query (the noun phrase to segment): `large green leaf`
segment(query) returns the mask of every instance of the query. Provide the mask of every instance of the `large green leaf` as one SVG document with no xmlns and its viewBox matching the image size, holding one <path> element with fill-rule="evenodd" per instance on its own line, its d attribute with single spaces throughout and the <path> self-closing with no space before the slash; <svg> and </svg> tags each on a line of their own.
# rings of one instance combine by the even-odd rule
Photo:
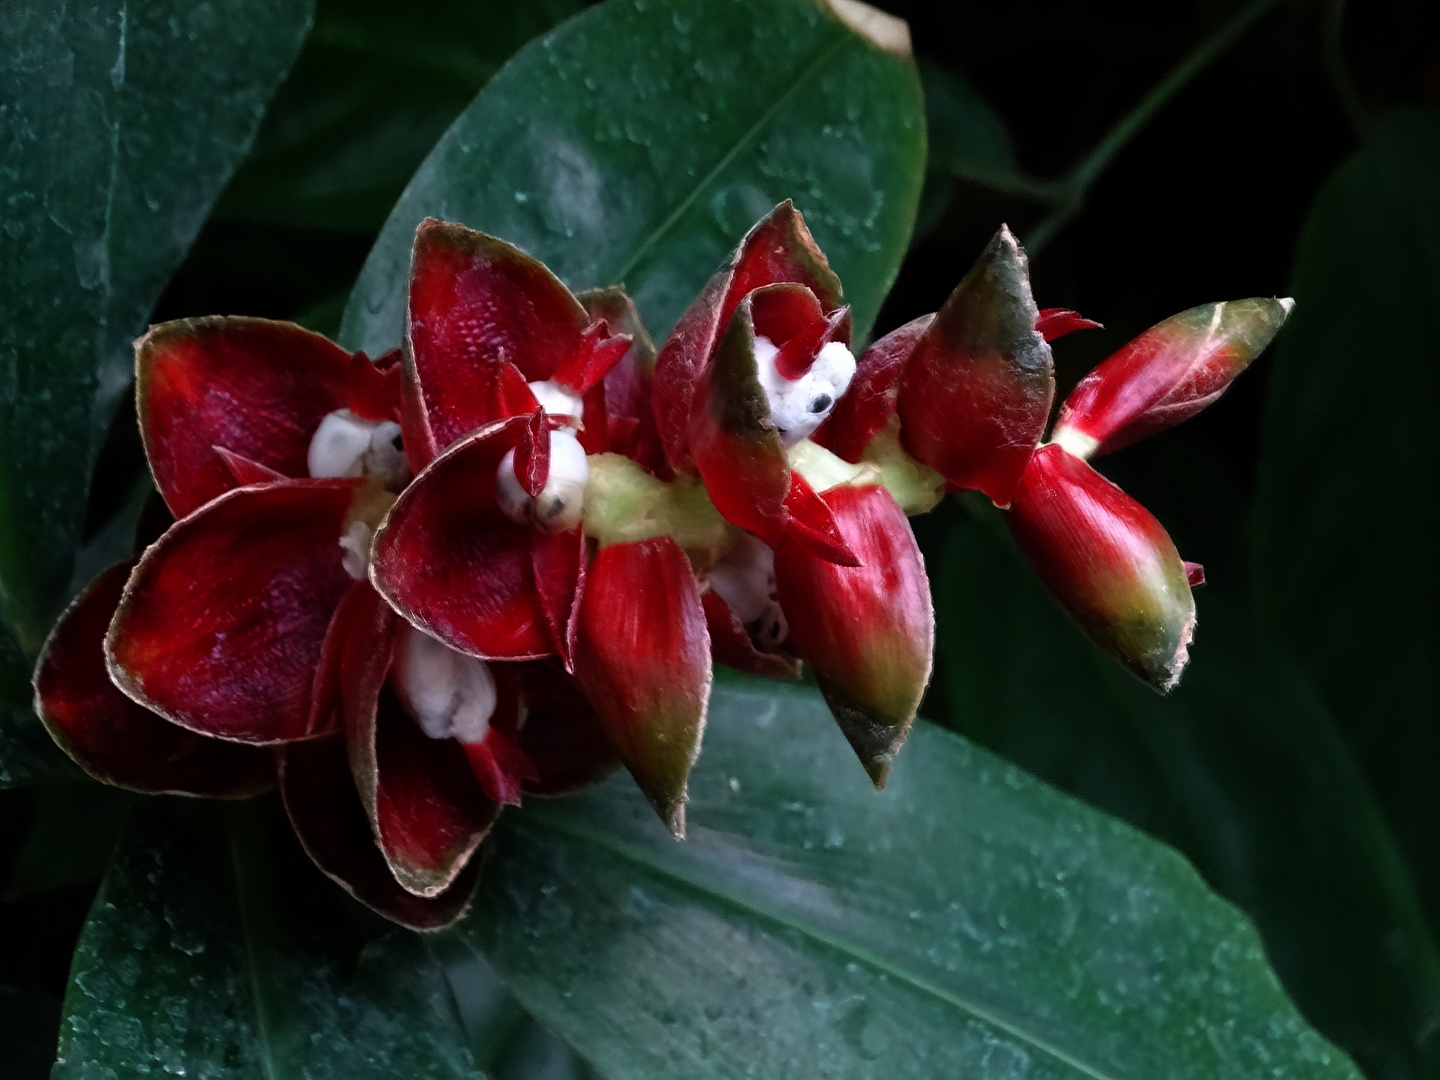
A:
<svg viewBox="0 0 1440 1080">
<path fill-rule="evenodd" d="M 1440 789 L 1434 778 L 1440 755 L 1440 561 L 1436 557 L 1436 493 L 1440 490 L 1435 451 L 1436 324 L 1440 305 L 1440 110 L 1393 113 L 1376 126 L 1371 142 L 1337 172 L 1320 193 L 1302 235 L 1294 273 L 1295 314 L 1282 339 L 1269 389 L 1257 499 L 1256 576 L 1268 621 L 1309 670 L 1357 752 L 1416 873 L 1435 925 L 1440 925 Z"/>
<path fill-rule="evenodd" d="M 222 809 L 156 799 L 135 814 L 106 877 L 77 947 L 65 1001 L 55 1080 L 89 1080 L 97 1076 L 184 1075 L 220 1080 L 288 1080 L 292 1078 L 480 1078 L 444 971 L 418 935 L 393 930 L 371 939 L 351 919 L 360 912 L 309 865 L 290 865 L 299 854 L 292 844 L 270 846 L 251 805 Z"/>
<path fill-rule="evenodd" d="M 182 258 L 220 188 L 248 146 L 267 100 L 286 71 L 307 30 L 312 0 L 100 0 L 84 5 L 21 1 L 6 4 L 0 17 L 0 206 L 4 207 L 5 256 L 0 259 L 0 605 L 26 651 L 36 651 L 70 581 L 74 548 L 82 527 L 91 462 L 116 400 L 129 382 L 131 339 L 142 330 L 157 296 Z"/>
<path fill-rule="evenodd" d="M 814 690 L 721 684 L 713 695 L 704 751 L 691 781 L 690 838 L 677 845 L 624 777 L 581 797 L 507 816 L 477 906 L 464 928 L 526 1006 L 611 1077 L 1084 1077 L 1094 1080 L 1166 1077 L 1357 1077 L 1350 1062 L 1305 1025 L 1267 966 L 1257 933 L 1239 912 L 1210 893 L 1183 858 L 1131 828 L 1074 801 L 952 734 L 918 723 L 884 793 L 874 792 Z"/>
<path fill-rule="evenodd" d="M 577 0 L 480 0 L 407 0 L 319 0 L 314 31 L 270 109 L 254 146 L 216 206 L 217 217 L 372 232 L 380 227 L 409 178 L 445 130 L 514 50 L 580 9 Z"/>
<path fill-rule="evenodd" d="M 839 20 L 822 0 L 609 0 L 526 47 L 493 79 L 436 146 L 397 203 L 350 297 L 341 337 L 350 346 L 379 353 L 398 344 L 414 228 L 427 214 L 457 221 L 518 243 L 578 289 L 624 282 L 656 336 L 663 336 L 746 229 L 782 199 L 793 198 L 843 282 L 863 339 L 902 260 L 915 214 L 924 164 L 924 105 L 913 61 L 884 50 Z"/>
<path fill-rule="evenodd" d="M 952 529 L 937 572 L 938 661 L 954 724 L 1037 774 L 1179 846 L 1216 889 L 1252 914 L 1284 984 L 1317 1027 L 1352 1052 L 1373 1078 L 1428 1077 L 1440 1066 L 1440 1045 L 1432 1018 L 1440 1014 L 1440 958 L 1394 840 L 1314 686 L 1254 630 L 1241 592 L 1225 590 L 1244 565 L 1239 540 L 1213 527 L 1229 500 L 1182 456 L 1151 453 L 1154 470 L 1185 495 L 1164 513 L 1188 555 L 1204 555 L 1217 582 L 1197 594 L 1200 617 L 1192 664 L 1176 694 L 1163 699 L 1122 671 L 1067 620 L 1030 571 L 992 508 L 970 503 L 978 519 Z M 1177 507 L 1185 501 L 1210 524 L 1204 543 Z"/>
</svg>

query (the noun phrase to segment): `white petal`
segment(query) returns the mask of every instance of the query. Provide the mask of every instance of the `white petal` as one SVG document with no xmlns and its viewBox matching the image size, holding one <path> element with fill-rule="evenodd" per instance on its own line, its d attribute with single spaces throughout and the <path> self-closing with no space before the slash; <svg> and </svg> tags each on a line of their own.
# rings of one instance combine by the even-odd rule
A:
<svg viewBox="0 0 1440 1080">
<path fill-rule="evenodd" d="M 489 667 L 484 661 L 460 653 L 408 625 L 401 628 L 391 675 L 391 684 L 404 707 L 428 736 L 435 739 L 453 738 L 466 743 L 479 743 L 486 737 L 497 700 L 496 685 Z"/>
</svg>

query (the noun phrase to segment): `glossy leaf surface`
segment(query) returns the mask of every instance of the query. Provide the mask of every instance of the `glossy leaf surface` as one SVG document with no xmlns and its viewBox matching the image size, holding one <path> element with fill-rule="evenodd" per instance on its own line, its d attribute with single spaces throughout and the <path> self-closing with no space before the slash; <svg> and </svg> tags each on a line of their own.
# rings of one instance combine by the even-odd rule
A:
<svg viewBox="0 0 1440 1080">
<path fill-rule="evenodd" d="M 341 339 L 378 355 L 401 339 L 406 271 L 415 228 L 426 215 L 440 216 L 509 240 L 547 264 L 574 290 L 624 282 L 656 337 L 662 337 L 747 229 L 783 199 L 793 197 L 841 280 L 854 310 L 856 337 L 863 339 L 905 252 L 924 166 L 924 117 L 914 64 L 857 34 L 816 0 L 685 0 L 667 4 L 610 0 L 523 49 L 467 108 L 421 167 L 389 219 L 349 301 Z"/>
<path fill-rule="evenodd" d="M 578 11 L 577 0 L 536 0 L 522 4 L 499 0 L 417 0 L 399 5 L 387 0 L 319 0 L 314 28 L 292 71 L 272 103 L 252 149 L 217 205 L 216 215 L 227 219 L 373 232 L 379 228 L 413 172 L 448 126 L 516 48 Z"/>
<path fill-rule="evenodd" d="M 217 193 L 253 136 L 266 102 L 286 71 L 310 23 L 310 0 L 221 0 L 200 6 L 179 0 L 105 0 L 87 8 L 42 3 L 6 12 L 0 69 L 0 144 L 6 164 L 0 172 L 0 202 L 5 206 L 7 254 L 0 262 L 0 599 L 27 652 L 36 650 L 70 578 L 94 452 L 131 370 L 130 340 L 141 331 L 157 297 L 189 246 Z"/>
<path fill-rule="evenodd" d="M 873 792 L 814 690 L 779 691 L 753 683 L 718 687 L 704 753 L 692 777 L 691 839 L 675 845 L 631 786 L 616 782 L 562 804 L 526 809 L 506 820 L 475 911 L 463 925 L 527 1007 L 609 1076 L 706 1078 L 741 1074 L 846 1077 L 1003 1076 L 1117 1078 L 1165 1076 L 1358 1077 L 1351 1063 L 1303 1024 L 1266 965 L 1257 934 L 1234 908 L 1212 896 L 1183 859 L 1139 833 L 1046 787 L 980 749 L 929 725 L 918 725 L 885 793 Z"/>
<path fill-rule="evenodd" d="M 94 1076 L 187 1075 L 222 1080 L 288 1080 L 326 1075 L 356 1079 L 408 1077 L 424 1080 L 480 1080 L 443 972 L 415 935 L 392 931 L 371 941 L 333 903 L 339 896 L 288 843 L 269 843 L 253 806 L 221 815 L 207 807 L 156 802 L 135 813 L 79 941 L 67 993 L 55 1080 L 88 1080 Z"/>
<path fill-rule="evenodd" d="M 1191 668 L 1175 694 L 1163 699 L 1124 672 L 1069 620 L 1030 570 L 994 509 L 983 505 L 980 521 L 960 521 L 930 556 L 938 622 L 937 680 L 926 706 L 931 715 L 948 712 L 957 729 L 1048 781 L 1180 848 L 1216 890 L 1243 907 L 1259 926 L 1269 958 L 1302 1011 L 1325 1035 L 1350 1051 L 1371 1077 L 1430 1077 L 1440 1063 L 1440 1039 L 1425 1019 L 1440 1009 L 1440 958 L 1395 840 L 1324 702 L 1311 682 L 1255 629 L 1246 596 L 1236 589 L 1243 571 L 1245 533 L 1238 497 L 1198 454 L 1157 454 L 1124 479 L 1176 529 L 1176 538 L 1212 563 L 1214 582 L 1195 594 L 1201 620 Z"/>
<path fill-rule="evenodd" d="M 1257 581 L 1267 621 L 1308 669 L 1355 749 L 1407 854 L 1431 913 L 1440 912 L 1440 785 L 1435 784 L 1435 763 L 1440 760 L 1440 623 L 1440 565 L 1435 556 L 1435 494 L 1440 488 L 1435 453 L 1435 312 L 1440 309 L 1440 112 L 1415 110 L 1391 115 L 1378 127 L 1370 144 L 1337 171 L 1318 196 L 1302 236 L 1292 286 L 1298 305 L 1275 358 L 1263 436 L 1257 496 Z"/>
</svg>

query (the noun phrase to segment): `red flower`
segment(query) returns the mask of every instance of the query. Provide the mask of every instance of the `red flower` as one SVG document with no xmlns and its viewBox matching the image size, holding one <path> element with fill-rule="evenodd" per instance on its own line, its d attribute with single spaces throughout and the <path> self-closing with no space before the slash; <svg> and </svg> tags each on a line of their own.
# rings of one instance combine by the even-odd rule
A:
<svg viewBox="0 0 1440 1080">
<path fill-rule="evenodd" d="M 1290 301 L 1256 299 L 1202 306 L 1164 321 L 1099 365 L 1066 400 L 1049 445 L 1040 447 L 1055 390 L 1048 340 L 1096 324 L 1066 310 L 1038 310 L 1031 296 L 1025 256 L 1003 227 L 938 313 L 911 322 L 878 341 L 860 359 L 854 387 L 814 438 L 850 462 L 873 462 L 892 477 L 890 490 L 914 494 L 906 509 L 927 509 L 927 491 L 977 489 L 1005 508 L 1019 543 L 1052 593 L 1101 646 L 1161 691 L 1174 687 L 1183 669 L 1196 617 L 1191 587 L 1204 579 L 1199 565 L 1182 562 L 1167 534 L 1148 512 L 1091 469 L 1084 458 L 1118 448 L 1193 415 L 1220 395 L 1238 373 L 1268 344 L 1288 313 Z"/>
<path fill-rule="evenodd" d="M 399 625 L 366 580 L 372 532 L 410 475 L 404 457 L 427 437 L 400 408 L 400 380 L 394 357 L 375 365 L 291 324 L 249 319 L 203 319 L 157 326 L 136 344 L 141 430 L 161 493 L 179 519 L 129 572 L 112 570 L 87 591 L 57 627 L 37 672 L 37 708 L 80 764 L 97 777 L 151 790 L 241 794 L 271 772 L 269 746 L 278 746 L 282 789 L 301 840 L 320 866 L 372 907 L 411 925 L 436 926 L 456 918 L 474 880 L 463 869 L 503 803 L 518 801 L 520 790 L 561 786 L 575 778 L 574 762 L 561 757 L 553 769 L 543 756 L 556 728 L 595 722 L 579 699 L 532 709 L 521 731 L 519 711 L 535 683 L 565 679 L 561 672 L 492 668 Z M 83 714 L 72 700 L 77 687 L 90 695 Z M 114 687 L 99 678 L 106 658 Z"/>
</svg>

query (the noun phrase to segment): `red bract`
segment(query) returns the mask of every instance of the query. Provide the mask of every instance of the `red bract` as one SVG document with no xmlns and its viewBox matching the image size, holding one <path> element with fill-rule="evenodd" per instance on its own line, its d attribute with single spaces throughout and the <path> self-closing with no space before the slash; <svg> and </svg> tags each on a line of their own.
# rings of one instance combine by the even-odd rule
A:
<svg viewBox="0 0 1440 1080">
<path fill-rule="evenodd" d="M 410 413 L 401 424 L 399 369 L 342 353 L 326 341 L 288 324 L 228 318 L 155 327 L 138 345 L 145 442 L 163 495 L 178 510 L 203 500 L 150 547 L 128 577 L 120 570 L 98 581 L 61 624 L 37 676 L 38 706 L 90 772 L 144 789 L 243 793 L 274 776 L 267 744 L 281 745 L 282 787 L 298 834 L 318 863 L 364 901 L 393 918 L 425 928 L 456 918 L 475 878 L 465 867 L 503 804 L 518 802 L 522 791 L 563 789 L 613 765 L 613 757 L 599 751 L 582 764 L 553 738 L 558 729 L 594 750 L 599 723 L 572 690 L 568 703 L 516 671 L 495 670 L 409 628 L 393 614 L 366 580 L 373 531 L 409 477 L 397 438 L 424 445 Z M 539 706 L 529 744 L 520 731 L 531 689 Z M 542 453 L 530 464 L 543 488 L 548 462 Z M 524 745 L 556 759 L 537 768 Z M 113 684 L 94 685 L 107 657 Z M 566 679 L 561 671 L 546 671 L 546 682 Z"/>
<path fill-rule="evenodd" d="M 576 673 L 614 747 L 661 818 L 678 838 L 685 834 L 686 778 L 699 752 L 712 676 L 709 639 L 698 587 L 685 554 L 669 536 L 601 547 L 591 568 L 581 608 L 576 648 Z"/>
<path fill-rule="evenodd" d="M 105 664 L 104 638 L 133 563 L 127 562 L 108 569 L 87 587 L 61 617 L 42 650 L 35 672 L 35 710 L 59 746 L 90 775 L 104 782 L 139 791 L 221 797 L 242 797 L 267 789 L 274 781 L 272 758 L 267 751 L 199 736 L 167 722 L 123 695 L 110 679 Z"/>
<path fill-rule="evenodd" d="M 1009 520 L 1022 549 L 1054 595 L 1097 643 L 1156 688 L 1166 693 L 1178 683 L 1186 663 L 1196 616 L 1191 587 L 1204 582 L 1201 566 L 1182 561 L 1162 527 L 1144 508 L 1093 471 L 1084 458 L 1116 449 L 1186 419 L 1220 396 L 1229 384 L 1270 341 L 1289 313 L 1294 301 L 1254 298 L 1193 308 L 1155 326 L 1101 363 L 1079 384 L 1063 405 L 1050 443 L 1035 454 L 1022 477 Z"/>
<path fill-rule="evenodd" d="M 658 355 L 654 384 L 654 413 L 669 465 L 675 472 L 698 475 L 723 516 L 774 546 L 786 535 L 823 557 L 847 565 L 855 565 L 824 503 L 792 475 L 785 449 L 814 430 L 849 384 L 854 362 L 848 351 L 850 324 L 848 309 L 841 306 L 841 286 L 791 203 L 786 201 L 753 228 L 683 316 Z M 841 374 L 827 374 L 842 352 L 850 368 Z"/>
<path fill-rule="evenodd" d="M 1163 691 L 1174 686 L 1183 668 L 1195 618 L 1190 586 L 1204 580 L 1198 564 L 1182 563 L 1158 522 L 1083 463 L 1085 457 L 1115 449 L 1191 416 L 1216 398 L 1273 337 L 1289 310 L 1290 301 L 1255 299 L 1199 307 L 1164 321 L 1097 367 L 1067 399 L 1052 437 L 1054 445 L 1039 449 L 1054 389 L 1048 340 L 1099 324 L 1064 309 L 1039 310 L 1031 297 L 1025 256 L 1004 227 L 936 315 L 920 318 L 879 339 L 860 359 L 851 395 L 844 398 L 814 440 L 852 463 L 873 462 L 915 486 L 913 494 L 886 480 L 912 510 L 925 510 L 936 473 L 950 489 L 977 489 L 1013 511 L 1009 519 L 1030 560 L 1053 593 L 1097 641 L 1131 669 Z"/>
<path fill-rule="evenodd" d="M 848 545 L 861 558 L 859 567 L 845 567 L 815 557 L 797 543 L 785 542 L 775 552 L 776 595 L 789 625 L 786 647 L 813 666 L 819 685 L 839 724 L 877 788 L 884 787 L 893 760 L 909 732 L 931 673 L 934 638 L 934 619 L 929 586 L 920 552 L 902 511 L 883 487 L 869 485 L 835 487 L 823 494 Z"/>
<path fill-rule="evenodd" d="M 1195 623 L 1195 609 L 1186 567 L 1164 529 L 1142 506 L 1059 445 L 1042 446 L 1023 475 L 1007 518 L 1018 542 L 1045 585 L 1094 640 L 1143 679 L 1165 692 L 1176 686 L 1186 662 Z"/>
<path fill-rule="evenodd" d="M 508 243 L 458 225 L 427 218 L 418 228 L 413 252 L 404 354 L 404 390 L 408 424 L 418 435 L 407 441 L 407 453 L 417 474 L 441 449 L 492 421 L 533 413 L 538 406 L 557 413 L 556 399 L 565 400 L 577 422 L 582 417 L 583 397 L 596 388 L 629 348 L 630 338 L 611 335 L 604 319 L 593 319 L 584 307 L 544 265 Z"/>
<path fill-rule="evenodd" d="M 1164 320 L 1110 356 L 1081 381 L 1063 404 L 1051 439 L 1074 447 L 1083 455 L 1108 453 L 1189 418 L 1216 400 L 1271 340 L 1294 306 L 1291 300 L 1256 298 L 1202 305 Z"/>
</svg>

